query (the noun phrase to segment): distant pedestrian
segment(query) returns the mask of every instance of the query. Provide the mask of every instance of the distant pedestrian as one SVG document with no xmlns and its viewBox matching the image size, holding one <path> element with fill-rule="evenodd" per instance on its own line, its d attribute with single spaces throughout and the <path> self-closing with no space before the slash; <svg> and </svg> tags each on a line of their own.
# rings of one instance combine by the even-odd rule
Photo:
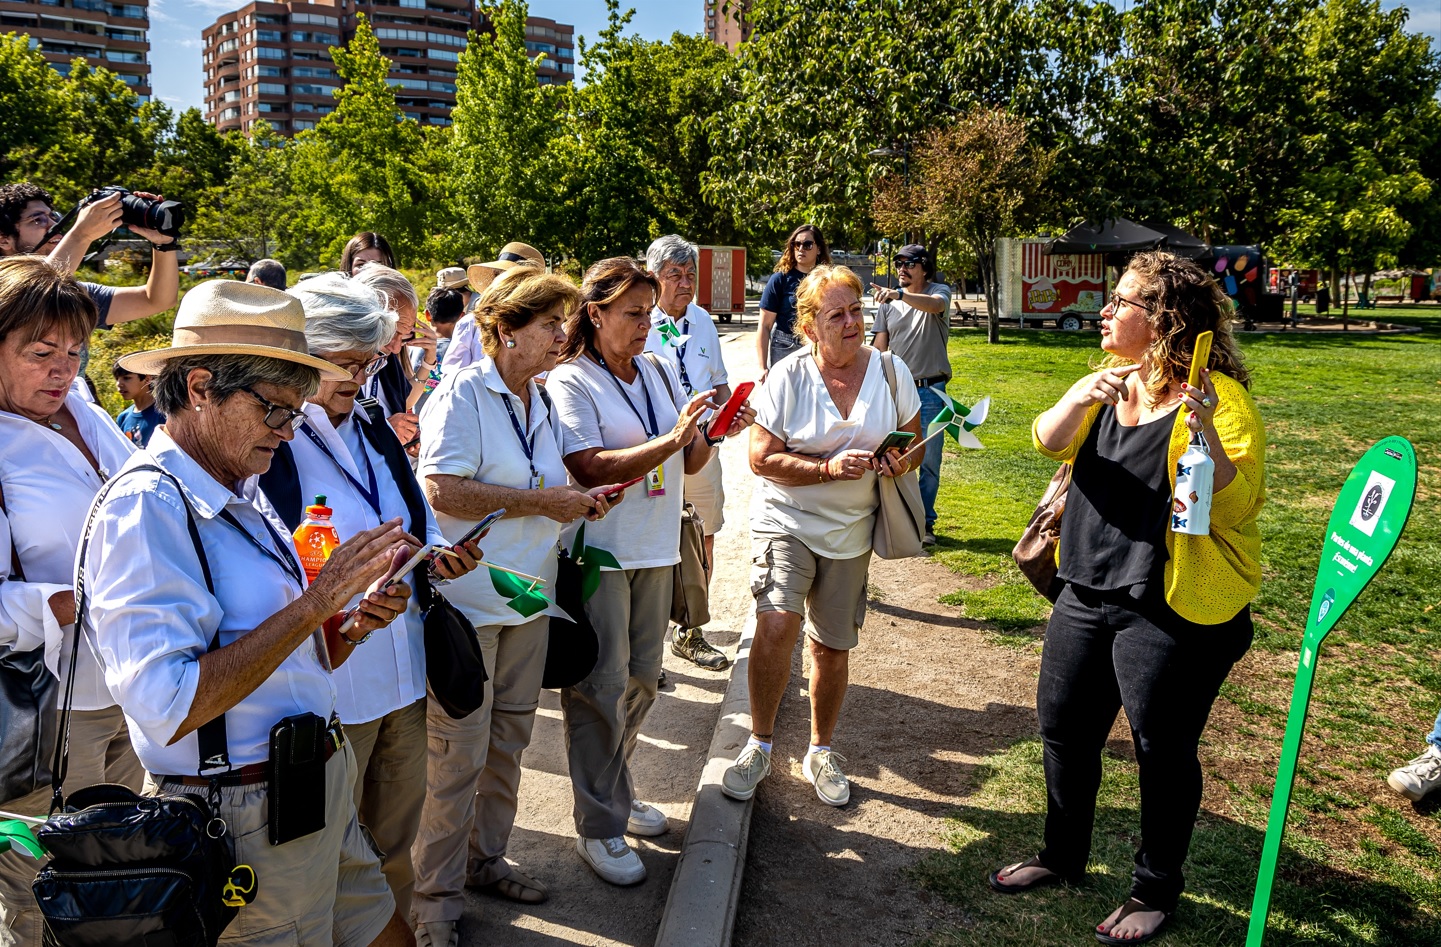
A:
<svg viewBox="0 0 1441 947">
<path fill-rule="evenodd" d="M 165 421 L 164 415 L 155 406 L 151 384 L 154 378 L 123 369 L 118 363 L 111 368 L 120 398 L 133 402 L 117 416 L 116 421 L 121 430 L 133 443 L 142 448 L 147 445 L 153 431 Z"/>
<path fill-rule="evenodd" d="M 286 269 L 282 263 L 274 259 L 264 258 L 252 264 L 248 272 L 246 282 L 267 286 L 282 291 L 286 289 L 287 279 Z"/>
<path fill-rule="evenodd" d="M 780 259 L 762 294 L 760 301 L 760 324 L 756 339 L 758 363 L 764 380 L 768 371 L 780 360 L 803 347 L 805 341 L 795 330 L 797 288 L 802 280 L 817 266 L 830 264 L 831 256 L 825 240 L 816 226 L 805 224 L 796 228 L 789 237 Z"/>
<path fill-rule="evenodd" d="M 343 273 L 349 276 L 357 275 L 365 265 L 376 263 L 393 269 L 398 268 L 395 256 L 388 241 L 381 235 L 374 232 L 362 232 L 356 234 L 344 247 L 338 269 Z"/>
</svg>

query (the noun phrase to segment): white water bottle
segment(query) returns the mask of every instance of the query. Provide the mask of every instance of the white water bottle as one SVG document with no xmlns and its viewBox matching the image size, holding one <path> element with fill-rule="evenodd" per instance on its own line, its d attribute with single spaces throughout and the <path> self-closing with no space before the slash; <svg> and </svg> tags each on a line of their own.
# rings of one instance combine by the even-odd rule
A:
<svg viewBox="0 0 1441 947">
<path fill-rule="evenodd" d="M 1207 443 L 1201 432 L 1195 432 L 1188 447 L 1177 463 L 1171 521 L 1172 532 L 1190 535 L 1205 535 L 1209 533 L 1215 466 Z"/>
</svg>

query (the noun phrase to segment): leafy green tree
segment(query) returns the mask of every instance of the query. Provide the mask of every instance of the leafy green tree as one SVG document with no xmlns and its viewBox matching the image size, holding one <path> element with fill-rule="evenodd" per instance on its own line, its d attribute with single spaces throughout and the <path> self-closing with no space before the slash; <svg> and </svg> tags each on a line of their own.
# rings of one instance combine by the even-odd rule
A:
<svg viewBox="0 0 1441 947">
<path fill-rule="evenodd" d="M 38 155 L 56 144 L 60 132 L 58 92 L 60 77 L 47 63 L 38 48 L 31 48 L 29 37 L 23 34 L 7 33 L 0 36 L 0 183 L 20 177 L 24 168 L 32 166 Z"/>
<path fill-rule="evenodd" d="M 194 244 L 214 246 L 216 258 L 252 261 L 267 257 L 277 258 L 291 267 L 304 268 L 316 265 L 316 259 L 304 242 L 294 237 L 303 201 L 291 187 L 294 144 L 273 130 L 268 123 L 261 119 L 253 125 L 250 138 L 236 143 L 224 183 L 203 193 L 198 202 L 190 233 Z"/>
</svg>

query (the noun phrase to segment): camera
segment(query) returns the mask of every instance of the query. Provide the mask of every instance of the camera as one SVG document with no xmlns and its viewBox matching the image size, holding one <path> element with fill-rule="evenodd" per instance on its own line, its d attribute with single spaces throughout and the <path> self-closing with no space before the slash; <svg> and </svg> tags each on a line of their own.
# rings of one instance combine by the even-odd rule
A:
<svg viewBox="0 0 1441 947">
<path fill-rule="evenodd" d="M 94 190 L 88 197 L 81 201 L 80 206 L 86 206 L 115 194 L 119 194 L 122 208 L 121 221 L 128 226 L 139 226 L 155 230 L 173 239 L 178 239 L 185 220 L 185 210 L 182 202 L 169 200 L 161 201 L 141 197 L 118 185 L 111 185 Z"/>
</svg>

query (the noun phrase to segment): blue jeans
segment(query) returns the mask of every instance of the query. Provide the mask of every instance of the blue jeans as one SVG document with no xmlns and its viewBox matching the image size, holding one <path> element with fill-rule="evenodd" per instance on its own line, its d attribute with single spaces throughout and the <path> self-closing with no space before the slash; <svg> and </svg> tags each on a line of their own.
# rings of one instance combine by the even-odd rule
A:
<svg viewBox="0 0 1441 947">
<path fill-rule="evenodd" d="M 932 532 L 937 515 L 935 509 L 935 500 L 938 492 L 945 437 L 941 435 L 927 444 L 919 473 L 919 483 L 924 507 L 927 532 Z M 945 383 L 939 382 L 933 386 L 918 389 L 920 404 L 921 438 L 928 436 L 927 427 L 943 409 L 944 403 L 939 392 L 945 392 Z"/>
<path fill-rule="evenodd" d="M 1427 742 L 1441 750 L 1441 712 L 1438 715 L 1431 732 L 1427 737 Z"/>
</svg>

